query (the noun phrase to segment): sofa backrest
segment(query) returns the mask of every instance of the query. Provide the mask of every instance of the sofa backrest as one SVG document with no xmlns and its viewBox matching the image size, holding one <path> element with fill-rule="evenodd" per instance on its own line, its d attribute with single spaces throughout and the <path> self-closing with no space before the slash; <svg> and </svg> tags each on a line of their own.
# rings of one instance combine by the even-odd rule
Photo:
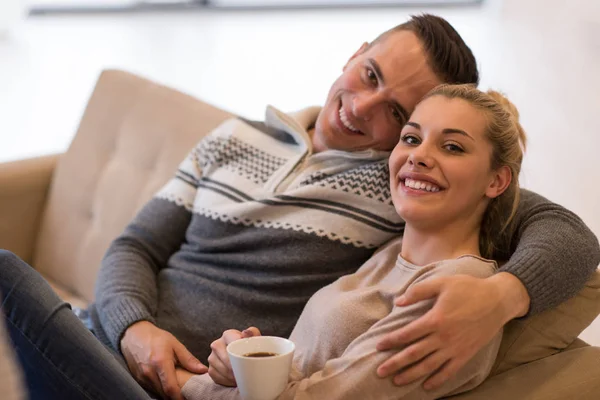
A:
<svg viewBox="0 0 600 400">
<path fill-rule="evenodd" d="M 176 91 L 122 71 L 110 70 L 102 73 L 86 109 L 73 142 L 56 167 L 34 253 L 33 266 L 48 277 L 87 301 L 93 301 L 95 281 L 101 260 L 112 239 L 118 236 L 140 208 L 174 173 L 179 163 L 199 140 L 231 114 Z"/>
</svg>

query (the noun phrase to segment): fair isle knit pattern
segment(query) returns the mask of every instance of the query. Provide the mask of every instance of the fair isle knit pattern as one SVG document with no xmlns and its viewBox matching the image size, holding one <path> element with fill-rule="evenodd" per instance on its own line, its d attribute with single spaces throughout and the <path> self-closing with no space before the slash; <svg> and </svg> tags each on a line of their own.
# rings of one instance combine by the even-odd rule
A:
<svg viewBox="0 0 600 400">
<path fill-rule="evenodd" d="M 374 163 L 361 166 L 350 171 L 343 172 L 332 176 L 328 176 L 322 173 L 318 172 L 308 177 L 305 181 L 301 182 L 302 185 L 316 184 L 320 186 L 368 197 L 392 206 L 390 187 L 388 182 L 389 176 L 389 168 L 387 163 Z M 388 183 L 382 186 L 382 182 Z"/>
<path fill-rule="evenodd" d="M 229 170 L 246 179 L 250 180 L 257 185 L 264 184 L 273 173 L 285 163 L 286 159 L 268 153 L 251 144 L 246 143 L 236 138 L 225 139 L 219 138 L 210 138 L 200 143 L 194 152 L 194 161 L 198 163 L 198 169 L 204 170 L 210 167 L 221 167 Z"/>
<path fill-rule="evenodd" d="M 391 200 L 386 153 L 369 151 L 362 154 L 331 151 L 316 155 L 309 155 L 310 143 L 302 143 L 303 138 L 291 129 L 287 132 L 295 138 L 294 142 L 282 142 L 268 135 L 268 130 L 260 131 L 240 119 L 225 124 L 199 143 L 180 166 L 175 178 L 160 191 L 157 197 L 171 201 L 199 215 L 231 224 L 302 232 L 353 246 L 374 249 L 393 236 L 402 234 L 403 224 L 394 209 Z M 307 163 L 310 157 L 314 159 L 310 168 L 313 172 L 307 175 L 299 163 Z M 299 183 L 281 188 L 280 184 L 289 179 Z"/>
</svg>

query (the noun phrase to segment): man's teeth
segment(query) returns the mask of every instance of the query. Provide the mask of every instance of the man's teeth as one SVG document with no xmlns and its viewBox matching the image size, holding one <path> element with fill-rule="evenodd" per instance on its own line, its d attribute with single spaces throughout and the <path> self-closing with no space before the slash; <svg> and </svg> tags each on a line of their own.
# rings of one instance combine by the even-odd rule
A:
<svg viewBox="0 0 600 400">
<path fill-rule="evenodd" d="M 342 106 L 339 110 L 339 113 L 340 119 L 346 128 L 354 132 L 359 132 L 359 130 L 352 125 L 349 121 L 347 116 Z"/>
<path fill-rule="evenodd" d="M 436 192 L 440 191 L 440 187 L 437 186 L 429 182 L 420 181 L 406 178 L 405 182 L 405 186 L 412 188 L 412 189 L 421 190 L 432 192 Z"/>
</svg>

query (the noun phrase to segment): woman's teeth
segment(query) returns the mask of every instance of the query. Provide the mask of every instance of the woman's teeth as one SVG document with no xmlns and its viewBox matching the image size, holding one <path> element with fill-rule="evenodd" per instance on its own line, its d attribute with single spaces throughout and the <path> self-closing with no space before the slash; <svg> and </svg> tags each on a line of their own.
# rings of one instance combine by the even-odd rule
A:
<svg viewBox="0 0 600 400">
<path fill-rule="evenodd" d="M 430 192 L 436 192 L 440 191 L 440 187 L 437 186 L 429 182 L 420 181 L 407 178 L 404 183 L 407 187 L 418 190 L 422 190 Z"/>
<path fill-rule="evenodd" d="M 359 133 L 358 132 L 360 131 L 352 125 L 349 121 L 347 116 L 342 106 L 339 110 L 339 113 L 340 119 L 345 127 L 351 131 Z"/>
</svg>

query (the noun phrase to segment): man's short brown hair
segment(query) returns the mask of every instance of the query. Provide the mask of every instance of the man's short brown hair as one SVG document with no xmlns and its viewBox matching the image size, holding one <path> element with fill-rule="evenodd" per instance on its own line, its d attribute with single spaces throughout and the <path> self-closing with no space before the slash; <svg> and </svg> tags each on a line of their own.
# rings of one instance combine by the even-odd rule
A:
<svg viewBox="0 0 600 400">
<path fill-rule="evenodd" d="M 394 33 L 403 30 L 412 32 L 420 39 L 428 58 L 428 62 L 433 71 L 442 82 L 452 84 L 472 84 L 477 85 L 479 81 L 479 75 L 475 58 L 472 52 L 455 29 L 443 18 L 429 14 L 412 16 L 410 20 L 387 31 L 378 36 L 371 44 L 372 45 Z"/>
</svg>

